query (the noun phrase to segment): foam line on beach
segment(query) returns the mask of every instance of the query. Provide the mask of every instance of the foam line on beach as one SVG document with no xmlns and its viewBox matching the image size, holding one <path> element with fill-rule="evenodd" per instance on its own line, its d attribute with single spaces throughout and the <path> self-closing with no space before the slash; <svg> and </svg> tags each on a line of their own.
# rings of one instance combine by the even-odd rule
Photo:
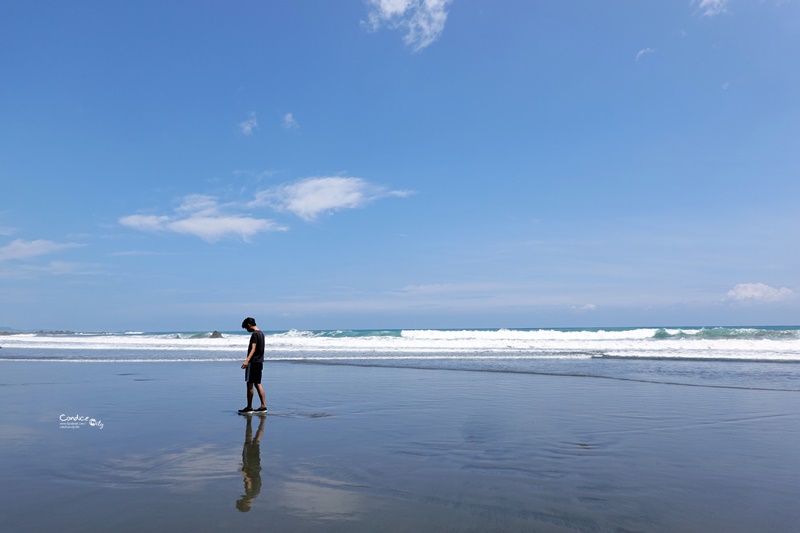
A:
<svg viewBox="0 0 800 533">
<path fill-rule="evenodd" d="M 765 386 L 724 383 L 697 383 L 676 381 L 661 379 L 647 379 L 625 375 L 611 375 L 579 371 L 573 372 L 560 372 L 529 368 L 497 368 L 486 367 L 486 362 L 538 363 L 554 362 L 570 364 L 570 360 L 587 362 L 606 359 L 623 361 L 628 360 L 647 362 L 647 358 L 527 358 L 523 357 L 513 358 L 476 357 L 467 359 L 458 357 L 387 357 L 366 358 L 346 357 L 270 358 L 267 363 L 280 363 L 353 367 L 459 371 L 479 373 L 509 374 L 593 378 L 655 384 L 727 389 L 791 392 L 800 392 L 800 389 L 791 387 Z M 21 358 L 0 358 L 0 362 L 19 363 L 81 363 L 87 365 L 96 364 L 100 365 L 126 363 L 148 364 L 179 363 L 230 363 L 239 362 L 241 358 L 213 358 L 127 359 Z M 676 358 L 671 361 L 679 363 L 723 364 L 724 360 L 694 360 L 686 358 Z M 738 359 L 728 362 L 748 364 L 773 363 L 787 363 L 783 361 L 745 361 Z M 483 366 L 477 368 L 464 365 L 470 361 Z M 657 357 L 655 361 L 670 361 Z M 447 366 L 434 366 L 437 362 Z M 644 371 L 653 373 L 652 369 Z M 787 365 L 790 369 L 795 365 Z"/>
<path fill-rule="evenodd" d="M 686 383 L 657 380 L 650 380 L 634 378 L 599 375 L 580 373 L 567 373 L 532 371 L 526 370 L 492 369 L 448 368 L 437 368 L 421 366 L 397 365 L 384 365 L 365 363 L 299 360 L 285 362 L 299 364 L 309 364 L 337 366 L 349 366 L 369 368 L 394 368 L 424 370 L 501 374 L 531 375 L 561 377 L 588 378 L 633 382 L 664 385 L 706 388 L 757 391 L 792 392 L 800 392 L 800 389 L 759 387 Z"/>
</svg>

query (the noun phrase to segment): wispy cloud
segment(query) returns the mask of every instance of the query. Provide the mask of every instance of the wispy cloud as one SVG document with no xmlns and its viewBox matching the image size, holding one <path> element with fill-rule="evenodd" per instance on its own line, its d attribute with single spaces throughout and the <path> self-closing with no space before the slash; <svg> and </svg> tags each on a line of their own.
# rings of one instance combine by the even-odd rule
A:
<svg viewBox="0 0 800 533">
<path fill-rule="evenodd" d="M 271 231 L 281 231 L 287 229 L 272 221 L 250 217 L 238 216 L 217 216 L 213 217 L 195 216 L 172 221 L 168 224 L 168 228 L 174 232 L 198 236 L 206 241 L 214 242 L 228 235 L 235 235 L 246 241 L 259 233 Z"/>
<path fill-rule="evenodd" d="M 184 197 L 182 202 L 175 210 L 179 213 L 188 214 L 192 216 L 217 216 L 220 212 L 220 207 L 217 199 L 213 196 L 200 194 L 194 194 Z"/>
<path fill-rule="evenodd" d="M 406 31 L 403 41 L 416 52 L 425 48 L 437 40 L 443 32 L 448 13 L 446 9 L 453 0 L 366 0 L 369 9 L 368 18 L 365 23 L 370 30 L 376 31 L 383 26 Z"/>
<path fill-rule="evenodd" d="M 410 191 L 393 191 L 356 177 L 313 177 L 259 192 L 251 206 L 269 206 L 280 211 L 290 212 L 307 221 L 313 221 L 321 214 L 347 209 L 359 208 L 379 199 L 387 197 L 404 197 L 409 195 Z"/>
<path fill-rule="evenodd" d="M 493 294 L 504 291 L 508 286 L 498 283 L 483 282 L 473 283 L 438 283 L 419 285 L 408 285 L 402 288 L 398 293 L 407 296 L 420 296 L 443 295 L 454 294 L 462 297 L 471 296 Z"/>
<path fill-rule="evenodd" d="M 290 111 L 283 116 L 282 121 L 284 128 L 289 129 L 299 129 L 299 124 Z"/>
<path fill-rule="evenodd" d="M 149 251 L 141 250 L 130 250 L 128 251 L 113 252 L 108 254 L 111 257 L 127 257 L 146 256 L 167 255 L 166 253 L 160 252 Z"/>
<path fill-rule="evenodd" d="M 119 222 L 123 225 L 135 229 L 143 231 L 162 231 L 167 229 L 171 218 L 167 216 L 147 215 L 130 215 L 119 218 Z"/>
<path fill-rule="evenodd" d="M 42 240 L 26 241 L 18 238 L 0 249 L 0 261 L 7 260 L 22 260 L 57 252 L 66 249 L 82 246 L 76 243 L 59 243 L 47 240 Z"/>
<path fill-rule="evenodd" d="M 260 233 L 286 230 L 286 228 L 271 220 L 238 214 L 229 211 L 236 209 L 230 204 L 221 207 L 216 198 L 206 195 L 191 195 L 184 198 L 183 202 L 175 209 L 173 215 L 146 215 L 138 214 L 121 217 L 118 222 L 124 226 L 141 231 L 156 232 L 171 232 L 196 236 L 209 242 L 214 242 L 229 236 L 240 238 L 245 241 Z"/>
<path fill-rule="evenodd" d="M 238 126 L 241 132 L 245 135 L 249 136 L 258 128 L 258 124 L 256 115 L 254 112 L 250 112 L 248 118 L 246 120 L 239 123 Z"/>
<path fill-rule="evenodd" d="M 60 261 L 53 261 L 43 265 L 27 265 L 23 268 L 28 272 L 39 273 L 54 275 L 97 275 L 103 272 L 96 266 L 79 263 Z"/>
<path fill-rule="evenodd" d="M 655 51 L 654 49 L 647 47 L 649 48 L 645 48 L 638 51 L 634 59 L 638 62 L 640 58 L 646 55 L 654 53 Z"/>
<path fill-rule="evenodd" d="M 698 10 L 701 12 L 702 16 L 715 16 L 723 13 L 727 11 L 727 6 L 730 0 L 693 0 L 693 3 L 698 5 Z"/>
<path fill-rule="evenodd" d="M 260 233 L 289 230 L 284 226 L 271 219 L 254 216 L 251 212 L 265 208 L 293 214 L 306 221 L 314 221 L 322 214 L 363 207 L 379 199 L 389 197 L 405 197 L 411 195 L 410 191 L 391 190 L 385 187 L 373 184 L 360 177 L 313 177 L 255 192 L 254 200 L 221 202 L 217 197 L 205 194 L 193 194 L 182 198 L 171 214 L 140 213 L 119 217 L 118 222 L 125 227 L 146 232 L 166 232 L 193 235 L 209 242 L 215 242 L 226 237 L 237 237 L 246 241 Z"/>
<path fill-rule="evenodd" d="M 795 296 L 795 292 L 786 287 L 775 288 L 760 282 L 758 283 L 744 283 L 735 285 L 727 294 L 727 299 L 738 301 L 749 301 L 754 302 L 758 301 L 767 302 L 773 302 L 791 299 Z"/>
</svg>

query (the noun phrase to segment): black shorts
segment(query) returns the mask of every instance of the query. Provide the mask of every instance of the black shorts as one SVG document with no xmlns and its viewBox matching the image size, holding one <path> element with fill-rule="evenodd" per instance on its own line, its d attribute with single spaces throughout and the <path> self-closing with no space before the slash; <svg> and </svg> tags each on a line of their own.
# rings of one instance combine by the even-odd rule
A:
<svg viewBox="0 0 800 533">
<path fill-rule="evenodd" d="M 263 362 L 250 362 L 245 369 L 245 379 L 246 383 L 251 384 L 259 384 L 261 383 L 263 367 Z"/>
</svg>

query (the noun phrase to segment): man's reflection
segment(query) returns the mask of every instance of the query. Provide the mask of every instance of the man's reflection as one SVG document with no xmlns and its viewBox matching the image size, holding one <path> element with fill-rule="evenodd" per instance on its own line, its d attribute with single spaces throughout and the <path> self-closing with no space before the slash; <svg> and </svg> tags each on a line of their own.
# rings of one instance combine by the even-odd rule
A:
<svg viewBox="0 0 800 533">
<path fill-rule="evenodd" d="M 245 438 L 242 454 L 242 466 L 241 470 L 243 475 L 245 494 L 240 497 L 236 503 L 236 508 L 242 512 L 247 512 L 251 509 L 253 500 L 257 497 L 261 489 L 261 472 L 260 441 L 263 434 L 266 416 L 258 416 L 259 420 L 259 426 L 253 439 L 252 421 L 253 415 L 247 416 Z"/>
</svg>

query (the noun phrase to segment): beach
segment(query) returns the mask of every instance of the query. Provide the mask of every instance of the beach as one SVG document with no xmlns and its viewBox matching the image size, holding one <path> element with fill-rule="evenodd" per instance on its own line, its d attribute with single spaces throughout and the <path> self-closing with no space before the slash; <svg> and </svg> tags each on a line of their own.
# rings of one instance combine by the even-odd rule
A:
<svg viewBox="0 0 800 533">
<path fill-rule="evenodd" d="M 800 490 L 800 396 L 797 392 L 680 385 L 588 377 L 280 362 L 267 362 L 265 384 L 270 413 L 265 417 L 237 415 L 245 400 L 241 371 L 235 362 L 105 363 L 2 361 L 0 454 L 6 494 L 0 504 L 6 531 L 136 531 L 172 528 L 203 531 L 260 527 L 279 531 L 793 531 L 800 520 L 796 499 Z"/>
</svg>

